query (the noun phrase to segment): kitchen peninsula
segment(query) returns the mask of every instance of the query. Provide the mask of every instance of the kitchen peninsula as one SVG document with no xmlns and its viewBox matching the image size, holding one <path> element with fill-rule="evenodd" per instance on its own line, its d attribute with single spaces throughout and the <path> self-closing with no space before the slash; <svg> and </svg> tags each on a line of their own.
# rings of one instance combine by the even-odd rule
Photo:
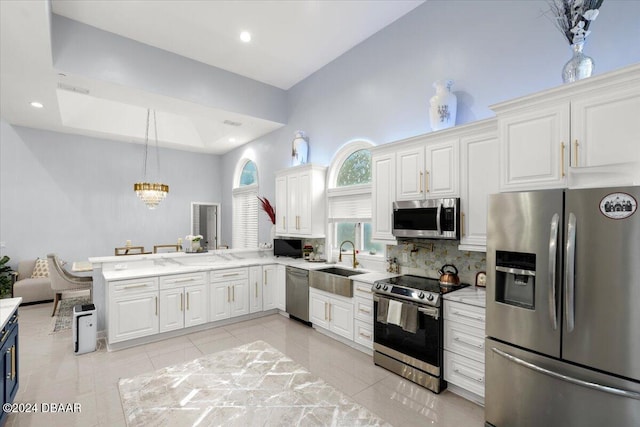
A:
<svg viewBox="0 0 640 427">
<path fill-rule="evenodd" d="M 97 308 L 99 334 L 106 339 L 109 350 L 114 350 L 239 321 L 285 311 L 285 266 L 292 266 L 305 269 L 317 269 L 327 266 L 323 263 L 309 263 L 300 259 L 274 257 L 272 250 L 218 250 L 194 254 L 174 253 L 123 256 L 95 257 L 89 259 L 93 266 L 93 302 Z M 369 275 L 374 280 L 381 276 L 379 272 L 359 275 L 359 280 L 366 281 Z"/>
</svg>

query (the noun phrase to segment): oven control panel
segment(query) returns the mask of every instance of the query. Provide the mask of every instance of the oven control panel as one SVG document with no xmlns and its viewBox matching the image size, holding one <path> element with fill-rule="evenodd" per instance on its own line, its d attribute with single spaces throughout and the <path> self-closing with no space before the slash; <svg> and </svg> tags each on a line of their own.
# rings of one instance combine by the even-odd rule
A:
<svg viewBox="0 0 640 427">
<path fill-rule="evenodd" d="M 413 301 L 417 303 L 425 304 L 433 306 L 439 306 L 440 295 L 432 292 L 425 291 L 421 291 L 404 287 L 391 285 L 383 282 L 377 282 L 372 287 L 372 292 L 394 296 L 404 299 Z"/>
</svg>

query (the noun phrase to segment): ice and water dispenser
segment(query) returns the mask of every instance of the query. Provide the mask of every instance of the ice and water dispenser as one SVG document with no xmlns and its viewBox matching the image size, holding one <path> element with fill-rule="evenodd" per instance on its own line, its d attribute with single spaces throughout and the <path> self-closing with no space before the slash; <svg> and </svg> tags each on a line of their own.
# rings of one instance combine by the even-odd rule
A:
<svg viewBox="0 0 640 427">
<path fill-rule="evenodd" d="M 512 305 L 529 309 L 535 309 L 536 254 L 502 251 L 496 251 L 496 270 L 495 274 L 496 296 L 496 301 Z"/>
</svg>

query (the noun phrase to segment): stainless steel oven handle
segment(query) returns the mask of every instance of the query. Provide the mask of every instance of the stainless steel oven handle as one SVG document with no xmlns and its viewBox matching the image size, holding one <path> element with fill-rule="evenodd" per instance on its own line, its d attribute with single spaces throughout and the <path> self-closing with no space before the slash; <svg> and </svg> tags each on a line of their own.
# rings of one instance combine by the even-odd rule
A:
<svg viewBox="0 0 640 427">
<path fill-rule="evenodd" d="M 419 307 L 418 310 L 420 312 L 434 318 L 435 320 L 439 319 L 439 311 L 441 311 L 437 308 L 430 308 Z"/>
<path fill-rule="evenodd" d="M 549 287 L 548 291 L 550 316 L 551 324 L 554 330 L 557 330 L 557 316 L 556 293 L 556 272 L 557 250 L 559 215 L 555 213 L 552 218 L 550 230 L 549 253 Z"/>
<path fill-rule="evenodd" d="M 565 313 L 567 328 L 567 332 L 572 332 L 575 325 L 574 294 L 575 282 L 575 251 L 576 229 L 576 218 L 574 214 L 570 212 L 569 216 L 566 249 L 565 285 Z"/>
<path fill-rule="evenodd" d="M 516 357 L 493 347 L 491 351 L 517 364 L 532 370 L 551 377 L 577 385 L 603 392 L 612 394 L 633 399 L 640 400 L 640 393 L 636 392 L 607 386 L 574 378 L 539 366 Z"/>
<path fill-rule="evenodd" d="M 441 218 L 441 216 L 442 204 L 439 204 L 437 208 L 436 219 L 437 227 L 437 231 L 438 235 L 442 235 Z"/>
</svg>

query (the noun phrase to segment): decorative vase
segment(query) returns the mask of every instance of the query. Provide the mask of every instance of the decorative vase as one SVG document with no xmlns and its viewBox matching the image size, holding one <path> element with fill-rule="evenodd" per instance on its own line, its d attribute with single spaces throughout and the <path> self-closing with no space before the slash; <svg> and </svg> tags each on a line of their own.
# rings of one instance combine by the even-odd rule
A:
<svg viewBox="0 0 640 427">
<path fill-rule="evenodd" d="M 191 252 L 198 252 L 200 248 L 200 241 L 198 240 L 199 241 L 192 240 L 191 243 Z"/>
<path fill-rule="evenodd" d="M 297 131 L 294 138 L 292 142 L 292 166 L 295 166 L 307 163 L 308 157 L 308 138 L 303 131 Z"/>
<path fill-rule="evenodd" d="M 594 66 L 594 62 L 592 58 L 583 54 L 584 42 L 579 42 L 571 45 L 571 47 L 573 54 L 572 58 L 563 66 L 562 77 L 564 83 L 574 82 L 584 78 L 590 77 L 592 74 Z"/>
<path fill-rule="evenodd" d="M 454 126 L 456 121 L 457 103 L 457 97 L 451 92 L 451 88 L 454 83 L 452 80 L 440 80 L 433 83 L 433 87 L 436 89 L 436 93 L 430 100 L 430 111 L 429 109 L 431 127 L 433 131 L 449 128 Z"/>
</svg>

